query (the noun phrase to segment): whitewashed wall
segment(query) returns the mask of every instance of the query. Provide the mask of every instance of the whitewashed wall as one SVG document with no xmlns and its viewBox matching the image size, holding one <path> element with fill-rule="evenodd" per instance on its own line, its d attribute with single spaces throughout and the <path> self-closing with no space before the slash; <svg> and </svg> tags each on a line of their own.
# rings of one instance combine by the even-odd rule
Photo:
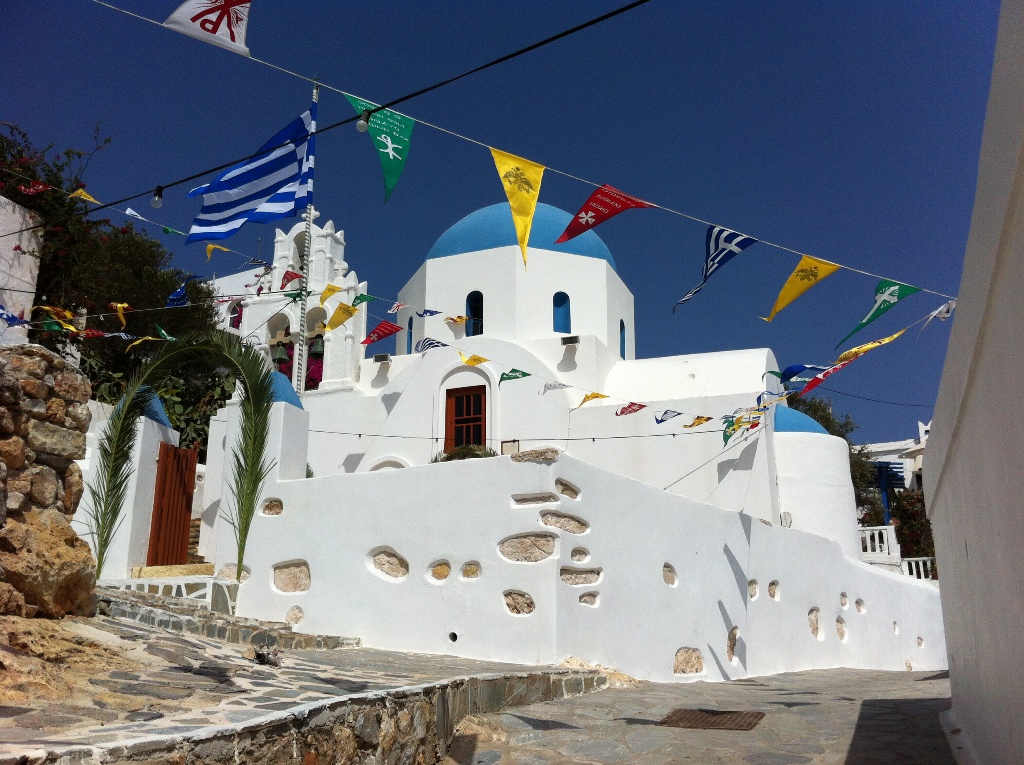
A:
<svg viewBox="0 0 1024 765">
<path fill-rule="evenodd" d="M 269 481 L 264 495 L 283 503 L 281 515 L 256 515 L 245 558 L 252 575 L 239 589 L 238 614 L 281 621 L 302 611 L 297 631 L 360 636 L 368 646 L 496 660 L 553 663 L 572 655 L 651 680 L 720 679 L 818 667 L 843 666 L 886 669 L 943 669 L 946 662 L 937 590 L 931 585 L 883 572 L 844 556 L 837 543 L 728 510 L 679 497 L 563 455 L 554 463 L 515 463 L 504 457 L 310 479 L 301 478 L 303 412 L 277 403 L 273 428 L 282 435 L 282 478 Z M 553 534 L 554 555 L 534 563 L 508 561 L 497 549 L 504 539 L 523 534 Z M 409 575 L 399 581 L 376 570 L 371 555 L 382 549 L 394 550 L 409 562 Z M 287 592 L 275 584 L 275 566 L 308 566 L 310 584 L 306 591 Z M 701 650 L 704 673 L 678 676 L 673 671 L 675 653 L 684 646 Z M 579 535 L 543 524 L 540 515 L 552 511 L 574 517 L 588 525 Z M 537 606 L 530 615 L 510 614 L 503 596 L 510 591 L 528 593 Z M 569 585 L 560 576 L 563 569 L 599 569 L 595 584 Z M 217 566 L 235 561 L 233 543 L 221 532 L 217 549 Z M 440 561 L 450 564 L 452 575 L 440 582 L 430 572 Z M 482 576 L 469 580 L 460 575 L 465 563 L 479 563 Z M 820 639 L 811 634 L 807 613 L 818 607 Z M 675 587 L 664 583 L 663 566 L 668 562 L 679 577 Z M 731 628 L 739 628 L 733 661 L 726 653 Z M 841 641 L 835 628 L 837 617 L 845 619 L 846 640 Z M 595 606 L 579 602 L 583 593 L 597 593 Z M 777 601 L 767 594 L 772 580 L 779 581 Z M 758 594 L 751 599 L 750 580 L 757 580 Z"/>
<path fill-rule="evenodd" d="M 21 230 L 39 223 L 39 218 L 34 213 L 4 197 L 0 197 L 0 231 L 8 232 L 21 231 L 21 233 L 0 238 L 0 304 L 16 316 L 22 313 L 27 321 L 33 303 L 38 271 L 38 252 L 42 242 L 41 229 L 26 231 Z M 23 327 L 8 327 L 0 319 L 0 346 L 27 343 L 27 330 Z"/>
</svg>

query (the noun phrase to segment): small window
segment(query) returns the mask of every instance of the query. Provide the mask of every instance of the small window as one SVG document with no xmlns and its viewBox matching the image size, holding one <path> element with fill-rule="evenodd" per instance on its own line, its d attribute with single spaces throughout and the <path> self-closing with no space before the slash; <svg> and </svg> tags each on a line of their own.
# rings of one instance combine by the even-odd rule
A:
<svg viewBox="0 0 1024 765">
<path fill-rule="evenodd" d="M 557 292 L 553 297 L 553 332 L 571 334 L 571 309 L 569 296 L 563 292 Z"/>
<path fill-rule="evenodd" d="M 229 327 L 233 329 L 240 329 L 243 317 L 243 308 L 240 302 L 236 302 L 230 307 L 229 316 Z"/>
<path fill-rule="evenodd" d="M 410 315 L 407 325 L 406 350 L 406 354 L 411 354 L 413 349 L 413 319 Z"/>
<path fill-rule="evenodd" d="M 622 359 L 626 359 L 626 330 L 624 320 L 620 320 L 619 337 L 619 352 Z"/>
<path fill-rule="evenodd" d="M 486 386 L 475 386 L 464 388 L 446 390 L 445 452 L 449 452 L 458 446 L 471 445 L 485 446 L 486 440 Z"/>
<path fill-rule="evenodd" d="M 466 336 L 483 335 L 483 297 L 481 291 L 473 291 L 466 297 L 466 315 L 468 319 L 466 323 Z"/>
</svg>

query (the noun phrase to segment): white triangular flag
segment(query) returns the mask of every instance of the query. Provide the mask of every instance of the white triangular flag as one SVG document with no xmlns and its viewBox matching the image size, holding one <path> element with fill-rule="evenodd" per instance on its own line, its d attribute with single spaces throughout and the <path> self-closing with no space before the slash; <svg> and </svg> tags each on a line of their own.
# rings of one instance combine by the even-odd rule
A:
<svg viewBox="0 0 1024 765">
<path fill-rule="evenodd" d="M 187 0 L 174 11 L 162 25 L 189 36 L 247 56 L 251 55 L 245 44 L 246 27 L 250 6 L 250 0 Z"/>
</svg>

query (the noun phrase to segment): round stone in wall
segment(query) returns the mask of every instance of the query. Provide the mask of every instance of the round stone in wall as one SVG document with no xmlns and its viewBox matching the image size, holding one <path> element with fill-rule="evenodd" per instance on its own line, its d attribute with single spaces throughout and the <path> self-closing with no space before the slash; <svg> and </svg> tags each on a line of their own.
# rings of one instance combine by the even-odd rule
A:
<svg viewBox="0 0 1024 765">
<path fill-rule="evenodd" d="M 597 607 L 599 602 L 599 593 L 595 591 L 583 593 L 579 597 L 579 601 L 581 604 L 593 607 Z"/>
<path fill-rule="evenodd" d="M 272 498 L 265 501 L 262 510 L 262 514 L 270 516 L 277 516 L 282 514 L 283 510 L 283 503 L 280 499 Z"/>
<path fill-rule="evenodd" d="M 699 649 L 688 647 L 682 647 L 675 653 L 673 674 L 694 674 L 704 672 L 704 667 L 702 655 Z"/>
<path fill-rule="evenodd" d="M 304 592 L 309 590 L 311 583 L 311 577 L 308 563 L 303 560 L 299 560 L 273 565 L 273 580 L 275 588 L 282 592 Z"/>
<path fill-rule="evenodd" d="M 250 575 L 250 571 L 247 567 L 243 566 L 242 572 L 240 580 L 238 580 L 237 573 L 237 568 L 236 564 L 225 564 L 217 573 L 217 577 L 223 579 L 229 579 L 233 581 L 237 580 L 243 583 L 249 579 Z"/>
<path fill-rule="evenodd" d="M 748 581 L 748 596 L 751 601 L 756 600 L 759 594 L 759 588 L 758 583 L 756 579 L 752 579 Z"/>
<path fill-rule="evenodd" d="M 811 632 L 818 640 L 824 640 L 823 636 L 820 632 L 819 625 L 819 620 L 820 608 L 814 607 L 808 611 L 808 624 Z"/>
<path fill-rule="evenodd" d="M 779 584 L 779 580 L 773 580 L 769 583 L 768 590 L 768 594 L 770 598 L 776 601 L 780 600 Z"/>
<path fill-rule="evenodd" d="M 481 567 L 479 563 L 475 561 L 471 561 L 464 564 L 461 571 L 461 577 L 464 579 L 475 579 L 480 577 L 481 573 Z"/>
<path fill-rule="evenodd" d="M 435 563 L 431 566 L 430 575 L 433 579 L 441 581 L 446 580 L 449 576 L 451 572 L 451 567 L 449 561 L 443 560 Z"/>
<path fill-rule="evenodd" d="M 405 578 L 409 572 L 409 564 L 404 558 L 392 550 L 386 549 L 379 551 L 372 556 L 372 561 L 375 568 L 383 574 L 389 577 L 397 579 Z"/>
<path fill-rule="evenodd" d="M 589 524 L 585 521 L 575 516 L 567 514 L 550 511 L 541 512 L 541 521 L 544 525 L 560 529 L 572 534 L 584 534 L 589 528 Z"/>
<path fill-rule="evenodd" d="M 511 614 L 518 615 L 527 615 L 532 613 L 535 609 L 535 603 L 531 596 L 523 592 L 517 591 L 505 591 L 504 596 L 506 607 Z"/>
<path fill-rule="evenodd" d="M 578 547 L 572 550 L 570 558 L 575 562 L 584 562 L 588 560 L 590 556 L 589 552 L 586 548 Z"/>
<path fill-rule="evenodd" d="M 840 596 L 840 604 L 843 609 L 847 609 L 849 605 L 848 597 L 846 592 L 842 592 Z"/>
<path fill-rule="evenodd" d="M 842 617 L 838 617 L 836 621 L 836 628 L 837 634 L 841 642 L 845 643 L 847 639 L 848 635 L 845 621 Z"/>
<path fill-rule="evenodd" d="M 664 584 L 674 587 L 677 583 L 677 576 L 676 571 L 670 563 L 667 562 L 663 564 L 663 572 L 662 570 Z"/>
<path fill-rule="evenodd" d="M 292 625 L 298 624 L 304 619 L 304 612 L 302 608 L 298 606 L 292 606 L 288 611 L 285 617 L 285 622 Z"/>
<path fill-rule="evenodd" d="M 565 584 L 574 585 L 588 585 L 597 583 L 600 580 L 602 569 L 598 568 L 590 569 L 564 567 L 560 569 L 560 577 Z"/>
<path fill-rule="evenodd" d="M 727 658 L 731 663 L 736 664 L 737 660 L 735 655 L 735 651 L 739 634 L 739 628 L 735 626 L 730 629 L 727 638 L 727 648 L 726 652 Z"/>
<path fill-rule="evenodd" d="M 552 556 L 555 549 L 556 535 L 544 533 L 529 533 L 513 536 L 502 540 L 498 545 L 498 551 L 507 560 L 532 563 L 541 561 Z"/>
</svg>

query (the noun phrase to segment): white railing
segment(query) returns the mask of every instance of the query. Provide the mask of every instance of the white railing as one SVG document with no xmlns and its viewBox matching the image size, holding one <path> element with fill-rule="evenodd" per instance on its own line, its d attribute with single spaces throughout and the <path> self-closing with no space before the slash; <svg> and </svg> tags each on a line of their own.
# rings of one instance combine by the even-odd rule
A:
<svg viewBox="0 0 1024 765">
<path fill-rule="evenodd" d="M 931 580 L 938 580 L 934 557 L 917 557 L 915 558 L 906 558 L 901 561 L 901 570 L 904 574 L 918 579 Z"/>
<path fill-rule="evenodd" d="M 860 527 L 860 535 L 862 559 L 867 562 L 899 563 L 900 559 L 900 547 L 892 526 L 876 526 L 874 527 Z"/>
</svg>

